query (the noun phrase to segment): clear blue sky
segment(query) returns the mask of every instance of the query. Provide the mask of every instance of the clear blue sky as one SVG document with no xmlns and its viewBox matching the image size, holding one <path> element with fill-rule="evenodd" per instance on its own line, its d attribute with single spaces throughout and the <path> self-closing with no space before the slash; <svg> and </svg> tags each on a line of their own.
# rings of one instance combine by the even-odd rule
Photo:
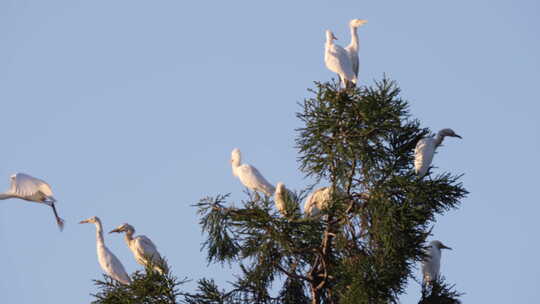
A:
<svg viewBox="0 0 540 304">
<path fill-rule="evenodd" d="M 464 303 L 532 303 L 537 300 L 540 277 L 538 234 L 538 181 L 540 145 L 538 87 L 540 68 L 539 1 L 310 1 L 73 1 L 1 0 L 0 5 L 0 89 L 2 145 L 0 152 L 0 185 L 7 189 L 12 172 L 25 172 L 50 181 L 59 203 L 59 212 L 67 221 L 64 233 L 57 230 L 49 207 L 16 200 L 0 201 L 1 303 L 89 303 L 94 287 L 91 280 L 102 276 L 96 257 L 94 226 L 76 224 L 93 214 L 101 217 L 106 230 L 129 221 L 139 232 L 152 238 L 180 277 L 216 277 L 220 283 L 231 278 L 231 269 L 205 265 L 205 255 L 200 252 L 201 234 L 193 203 L 203 196 L 231 192 L 234 200 L 243 198 L 242 187 L 232 175 L 229 162 L 231 148 L 242 148 L 246 162 L 256 165 L 271 182 L 284 181 L 289 187 L 299 189 L 308 183 L 297 170 L 294 129 L 300 125 L 294 116 L 313 81 L 327 81 L 334 75 L 323 66 L 324 29 L 332 29 L 343 46 L 349 42 L 348 20 L 361 17 L 370 20 L 360 31 L 360 82 L 369 83 L 385 74 L 399 82 L 415 116 L 434 131 L 449 126 L 463 136 L 463 140 L 449 139 L 434 161 L 439 169 L 464 174 L 463 183 L 471 193 L 460 209 L 439 218 L 434 230 L 436 237 L 455 249 L 443 255 L 442 273 L 465 294 Z M 139 268 L 119 235 L 106 235 L 107 244 L 131 273 Z M 412 281 L 402 303 L 415 303 L 419 296 L 418 285 Z"/>
</svg>

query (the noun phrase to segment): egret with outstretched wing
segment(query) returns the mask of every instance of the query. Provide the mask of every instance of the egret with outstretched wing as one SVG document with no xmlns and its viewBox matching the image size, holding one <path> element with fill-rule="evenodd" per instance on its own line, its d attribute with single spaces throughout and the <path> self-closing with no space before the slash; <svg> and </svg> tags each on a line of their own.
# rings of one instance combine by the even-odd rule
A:
<svg viewBox="0 0 540 304">
<path fill-rule="evenodd" d="M 55 206 L 56 199 L 54 198 L 52 190 L 49 184 L 42 180 L 23 173 L 16 173 L 10 177 L 11 181 L 10 188 L 5 192 L 0 194 L 0 199 L 18 198 L 25 200 L 44 204 L 49 206 L 52 208 L 58 227 L 63 231 L 64 220 L 59 217 Z"/>
</svg>

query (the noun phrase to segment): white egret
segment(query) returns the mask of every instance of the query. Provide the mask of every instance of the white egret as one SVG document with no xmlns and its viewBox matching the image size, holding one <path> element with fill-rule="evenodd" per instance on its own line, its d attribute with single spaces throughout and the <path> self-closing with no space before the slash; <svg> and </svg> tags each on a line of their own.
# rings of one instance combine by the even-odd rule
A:
<svg viewBox="0 0 540 304">
<path fill-rule="evenodd" d="M 451 250 L 451 248 L 446 246 L 436 239 L 429 244 L 426 254 L 426 258 L 422 261 L 422 265 L 423 281 L 425 285 L 433 281 L 437 280 L 440 270 L 441 253 L 441 249 L 447 249 Z"/>
<path fill-rule="evenodd" d="M 149 258 L 153 265 L 154 265 L 154 269 L 163 275 L 163 270 L 160 266 L 163 262 L 155 244 L 147 237 L 143 235 L 140 235 L 133 237 L 135 231 L 134 227 L 126 223 L 109 232 L 112 233 L 118 233 L 125 232 L 125 240 L 129 248 L 132 252 L 134 256 L 136 261 L 141 265 L 146 266 L 149 262 Z"/>
<path fill-rule="evenodd" d="M 340 45 L 334 44 L 333 40 L 338 40 L 330 30 L 326 30 L 325 54 L 324 58 L 326 66 L 330 71 L 337 73 L 340 79 L 341 84 L 345 87 L 350 83 L 356 84 L 357 80 L 356 76 L 354 75 L 353 68 L 352 64 L 346 51 Z"/>
<path fill-rule="evenodd" d="M 446 128 L 439 131 L 435 137 L 432 136 L 423 138 L 419 140 L 415 148 L 415 162 L 414 160 L 415 170 L 416 174 L 420 177 L 423 177 L 427 172 L 432 161 L 436 148 L 440 146 L 446 136 L 462 138 L 451 129 Z"/>
<path fill-rule="evenodd" d="M 53 196 L 52 190 L 49 184 L 42 180 L 23 173 L 16 173 L 10 177 L 11 181 L 10 188 L 5 192 L 0 194 L 0 200 L 13 198 L 17 198 L 38 203 L 42 203 L 51 207 L 55 216 L 58 227 L 62 230 L 64 225 L 64 220 L 58 216 L 55 206 L 56 199 Z"/>
<path fill-rule="evenodd" d="M 287 211 L 287 204 L 293 201 L 293 199 L 292 195 L 282 182 L 278 182 L 276 186 L 276 190 L 274 195 L 274 199 L 276 204 L 276 207 L 280 213 L 284 216 L 288 216 Z"/>
<path fill-rule="evenodd" d="M 349 25 L 351 33 L 351 41 L 349 45 L 345 49 L 349 57 L 350 61 L 352 65 L 352 69 L 356 77 L 358 77 L 359 67 L 359 59 L 358 55 L 359 47 L 359 42 L 357 28 L 367 23 L 367 20 L 359 19 L 354 19 L 350 21 Z"/>
<path fill-rule="evenodd" d="M 333 192 L 331 187 L 323 187 L 316 190 L 309 194 L 304 205 L 304 213 L 310 216 L 314 216 L 319 214 L 323 210 L 327 208 L 332 197 Z"/>
<path fill-rule="evenodd" d="M 96 227 L 96 231 L 97 251 L 98 261 L 102 269 L 107 275 L 120 282 L 126 285 L 132 283 L 124 267 L 118 258 L 105 246 L 103 234 L 102 224 L 100 220 L 96 215 L 92 217 L 87 219 L 80 222 L 78 224 L 90 223 L 94 223 Z"/>
<path fill-rule="evenodd" d="M 241 154 L 240 149 L 236 148 L 232 150 L 231 156 L 231 160 L 232 168 L 233 175 L 238 177 L 243 185 L 249 189 L 262 192 L 268 196 L 272 196 L 275 190 L 273 185 L 268 182 L 255 167 L 248 164 L 241 164 Z"/>
</svg>

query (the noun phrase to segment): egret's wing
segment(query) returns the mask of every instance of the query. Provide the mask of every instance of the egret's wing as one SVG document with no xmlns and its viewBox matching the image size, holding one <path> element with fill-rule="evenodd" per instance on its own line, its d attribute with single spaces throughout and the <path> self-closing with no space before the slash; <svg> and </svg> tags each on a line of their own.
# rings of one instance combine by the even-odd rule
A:
<svg viewBox="0 0 540 304">
<path fill-rule="evenodd" d="M 422 267 L 421 267 L 423 279 L 424 282 L 430 282 L 432 279 L 432 274 L 431 265 L 429 259 L 429 257 L 426 258 L 426 259 L 422 261 Z"/>
<path fill-rule="evenodd" d="M 154 260 L 158 259 L 159 260 L 161 258 L 156 246 L 155 245 L 149 238 L 143 235 L 140 235 L 135 238 L 137 249 L 140 253 L 146 257 L 151 257 L 153 261 Z"/>
<path fill-rule="evenodd" d="M 440 250 L 437 250 L 432 247 L 429 247 L 426 253 L 426 258 L 422 262 L 422 270 L 424 282 L 429 282 L 437 279 L 440 269 Z"/>
<path fill-rule="evenodd" d="M 434 139 L 430 137 L 419 140 L 415 148 L 415 159 L 414 163 L 415 167 L 415 171 L 419 176 L 423 176 L 427 171 L 432 161 L 435 149 Z"/>
<path fill-rule="evenodd" d="M 109 276 L 118 281 L 125 284 L 129 284 L 131 281 L 123 265 L 120 261 L 108 248 L 104 247 L 103 253 L 99 256 L 99 261 L 102 268 Z"/>
<path fill-rule="evenodd" d="M 283 215 L 286 216 L 286 210 L 285 197 L 285 193 L 279 193 L 276 191 L 274 195 L 274 199 L 276 206 L 277 210 Z"/>
<path fill-rule="evenodd" d="M 26 174 L 22 173 L 17 173 L 12 180 L 10 191 L 11 192 L 21 197 L 30 197 L 34 195 L 38 192 L 41 192 L 45 195 L 51 197 L 53 196 L 52 190 L 49 184 L 44 181 Z"/>
<path fill-rule="evenodd" d="M 329 187 L 324 187 L 319 189 L 315 192 L 314 197 L 315 203 L 320 210 L 327 209 L 331 198 L 331 188 Z"/>
<path fill-rule="evenodd" d="M 347 53 L 341 46 L 335 44 L 327 47 L 325 59 L 325 63 L 330 70 L 338 74 L 343 76 L 347 80 L 351 81 L 355 78 L 351 62 Z"/>
<path fill-rule="evenodd" d="M 269 183 L 256 168 L 248 164 L 244 164 L 238 168 L 239 176 L 242 183 L 247 187 L 251 189 L 263 191 L 266 195 L 271 196 L 274 192 L 274 186 Z"/>
<path fill-rule="evenodd" d="M 313 210 L 314 208 L 317 209 L 314 205 L 315 205 L 314 194 L 315 196 L 316 191 L 311 193 L 307 196 L 306 201 L 304 205 L 304 213 L 310 215 L 315 215 L 311 213 L 317 213 L 318 210 Z"/>
</svg>

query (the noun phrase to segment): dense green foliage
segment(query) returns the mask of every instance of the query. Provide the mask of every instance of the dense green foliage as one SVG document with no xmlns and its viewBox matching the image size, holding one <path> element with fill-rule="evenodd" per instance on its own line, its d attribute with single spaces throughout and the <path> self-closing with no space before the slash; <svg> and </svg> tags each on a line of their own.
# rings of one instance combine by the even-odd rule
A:
<svg viewBox="0 0 540 304">
<path fill-rule="evenodd" d="M 227 194 L 204 198 L 197 205 L 201 227 L 206 239 L 203 244 L 209 263 L 236 264 L 240 270 L 227 290 L 218 287 L 213 280 L 201 279 L 195 292 L 182 295 L 185 303 L 225 304 L 242 303 L 396 303 L 415 271 L 414 265 L 424 257 L 425 244 L 436 215 L 458 207 L 460 201 L 467 193 L 459 181 L 460 176 L 449 173 L 430 174 L 420 179 L 413 173 L 414 148 L 419 139 L 431 133 L 429 129 L 421 127 L 419 122 L 410 116 L 408 103 L 400 98 L 399 89 L 394 82 L 384 79 L 371 87 L 341 89 L 336 83 L 317 83 L 312 96 L 301 103 L 301 110 L 297 115 L 304 125 L 298 131 L 296 142 L 299 153 L 300 170 L 307 176 L 333 189 L 330 206 L 318 216 L 309 217 L 302 214 L 300 205 L 311 188 L 291 192 L 288 198 L 287 217 L 277 211 L 272 197 L 260 197 L 248 191 L 245 201 L 231 202 Z M 94 303 L 136 303 L 127 301 L 114 302 L 112 298 L 139 299 L 139 303 L 175 303 L 171 302 L 145 302 L 138 298 L 148 291 L 149 297 L 153 295 L 152 280 L 164 288 L 165 294 L 178 295 L 176 289 L 178 282 L 172 277 L 142 277 L 135 286 L 126 287 L 110 282 L 98 282 L 102 291 L 95 296 L 100 300 Z M 457 293 L 440 281 L 435 286 L 423 288 L 420 303 L 459 303 Z"/>
<path fill-rule="evenodd" d="M 149 264 L 146 268 L 145 272 L 141 271 L 137 271 L 130 276 L 132 283 L 128 285 L 124 285 L 116 281 L 105 275 L 103 280 L 94 280 L 95 284 L 98 288 L 99 292 L 93 295 L 96 299 L 92 304 L 174 304 L 178 303 L 181 293 L 178 287 L 186 282 L 186 280 L 179 280 L 168 271 L 162 274 L 153 270 L 153 265 Z"/>
<path fill-rule="evenodd" d="M 305 175 L 326 183 L 336 190 L 329 208 L 316 218 L 303 217 L 299 212 L 285 218 L 276 211 L 272 198 L 256 199 L 249 197 L 235 207 L 223 196 L 203 199 L 198 205 L 202 228 L 208 238 L 203 245 L 208 250 L 208 262 L 238 263 L 242 270 L 228 296 L 246 300 L 238 302 L 232 300 L 226 303 L 381 303 L 396 302 L 414 271 L 413 265 L 424 257 L 424 245 L 435 216 L 458 206 L 460 201 L 467 193 L 459 181 L 459 176 L 444 173 L 420 179 L 413 172 L 413 151 L 418 140 L 430 133 L 428 129 L 421 128 L 418 121 L 410 117 L 407 103 L 399 97 L 399 90 L 393 82 L 384 79 L 373 87 L 341 89 L 334 83 L 317 83 L 312 97 L 304 101 L 301 112 L 296 115 L 305 125 L 298 130 L 297 145 L 299 152 L 300 168 Z M 303 196 L 302 193 L 293 195 L 294 205 L 299 205 Z M 276 288 L 276 284 L 280 285 L 278 294 L 273 296 L 270 291 Z"/>
</svg>

